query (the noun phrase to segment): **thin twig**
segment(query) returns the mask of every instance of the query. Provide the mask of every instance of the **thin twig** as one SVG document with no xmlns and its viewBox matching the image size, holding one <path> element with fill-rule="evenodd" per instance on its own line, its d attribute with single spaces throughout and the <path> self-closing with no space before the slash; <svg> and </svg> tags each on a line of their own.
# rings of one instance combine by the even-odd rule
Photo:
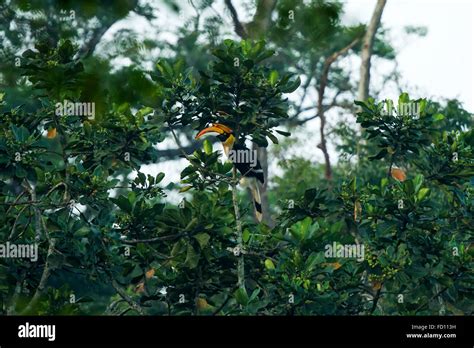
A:
<svg viewBox="0 0 474 348">
<path fill-rule="evenodd" d="M 325 129 L 326 120 L 325 115 L 325 111 L 323 106 L 323 102 L 325 90 L 328 80 L 329 71 L 330 67 L 335 60 L 339 57 L 345 54 L 359 42 L 361 38 L 355 38 L 350 44 L 338 51 L 334 53 L 325 60 L 318 90 L 318 115 L 320 119 L 320 131 L 321 143 L 317 146 L 322 150 L 325 160 L 325 175 L 326 179 L 331 180 L 332 178 L 332 172 L 329 154 L 327 148 Z"/>
<path fill-rule="evenodd" d="M 39 209 L 36 204 L 35 202 L 32 206 L 34 211 L 35 217 L 35 239 L 38 243 L 41 238 L 41 213 Z M 29 184 L 28 180 L 25 179 L 23 182 L 23 187 L 27 190 L 30 195 L 31 199 L 31 201 L 36 202 L 37 202 L 37 198 L 35 189 Z"/>
<path fill-rule="evenodd" d="M 67 191 L 67 185 L 63 182 L 61 182 L 55 185 L 47 192 L 45 196 L 49 196 L 54 190 L 61 186 L 64 186 L 65 190 L 66 193 Z"/>
<path fill-rule="evenodd" d="M 444 292 L 450 288 L 450 286 L 445 286 L 444 288 L 433 295 L 427 302 L 422 304 L 415 309 L 414 313 L 417 314 L 419 310 L 428 305 L 433 300 L 444 293 Z M 456 273 L 456 274 L 453 280 L 453 283 L 459 278 L 462 273 L 461 271 L 460 273 Z"/>
<path fill-rule="evenodd" d="M 111 302 L 105 311 L 105 313 L 112 313 L 115 309 L 115 308 L 120 302 L 124 302 L 126 300 L 120 299 L 119 299 Z"/>
<path fill-rule="evenodd" d="M 18 299 L 22 289 L 22 285 L 25 278 L 26 272 L 22 272 L 22 273 L 16 284 L 15 288 L 14 293 L 10 301 L 10 304 L 7 310 L 7 315 L 9 315 L 14 314 L 16 307 Z"/>
<path fill-rule="evenodd" d="M 237 190 L 236 185 L 237 174 L 235 166 L 233 168 L 233 174 L 232 193 L 234 209 L 236 222 L 237 242 L 237 246 L 239 249 L 240 254 L 239 255 L 237 268 L 238 284 L 237 282 L 239 288 L 245 289 L 245 274 L 244 261 L 243 246 L 242 229 L 242 225 L 239 207 L 238 204 Z"/>
<path fill-rule="evenodd" d="M 40 201 L 36 201 L 28 200 L 30 201 L 16 202 L 8 202 L 0 203 L 0 205 L 6 205 L 11 207 L 9 209 L 14 206 L 25 205 L 29 205 L 43 203 Z M 7 215 L 6 213 L 5 215 Z"/>
<path fill-rule="evenodd" d="M 394 162 L 394 157 L 392 154 L 390 161 L 389 170 L 388 168 L 387 178 L 390 178 L 392 170 L 392 169 Z"/>
<path fill-rule="evenodd" d="M 374 297 L 372 307 L 370 311 L 370 314 L 373 314 L 377 306 L 379 300 L 381 296 L 381 290 L 383 285 L 382 283 L 380 287 L 377 291 Z"/>
<path fill-rule="evenodd" d="M 238 288 L 236 287 L 234 287 L 227 295 L 225 300 L 223 302 L 212 314 L 212 316 L 216 316 L 225 306 L 232 297 L 232 293 Z"/>
<path fill-rule="evenodd" d="M 14 236 L 16 229 L 16 227 L 20 217 L 25 209 L 29 207 L 28 205 L 25 205 L 18 213 L 17 217 L 16 217 L 10 234 L 7 240 L 11 240 Z"/>
<path fill-rule="evenodd" d="M 123 240 L 122 242 L 126 244 L 130 244 L 147 243 L 151 243 L 159 241 L 171 240 L 179 238 L 186 235 L 186 233 L 178 233 L 171 235 L 158 237 L 146 239 L 139 239 Z"/>
<path fill-rule="evenodd" d="M 17 205 L 18 202 L 20 198 L 24 195 L 26 191 L 22 191 L 16 198 L 13 203 L 2 203 L 6 205 L 10 205 L 10 206 L 7 210 L 5 214 L 5 216 L 8 216 L 8 214 L 12 208 L 13 206 Z"/>
<path fill-rule="evenodd" d="M 140 305 L 127 295 L 126 293 L 120 286 L 112 276 L 110 276 L 111 283 L 114 288 L 121 297 L 136 311 L 141 315 L 145 314 L 143 310 Z"/>
<path fill-rule="evenodd" d="M 46 261 L 40 281 L 38 286 L 31 300 L 22 312 L 22 315 L 29 313 L 39 300 L 41 296 L 42 296 L 44 292 L 51 273 L 50 258 L 54 251 L 55 239 L 51 239 L 48 249 L 47 255 L 46 257 Z"/>
</svg>

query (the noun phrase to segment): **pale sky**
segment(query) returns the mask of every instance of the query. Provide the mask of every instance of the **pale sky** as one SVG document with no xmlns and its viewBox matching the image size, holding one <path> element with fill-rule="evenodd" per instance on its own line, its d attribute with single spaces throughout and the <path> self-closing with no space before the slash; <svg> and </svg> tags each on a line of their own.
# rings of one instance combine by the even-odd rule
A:
<svg viewBox="0 0 474 348">
<path fill-rule="evenodd" d="M 403 81 L 413 87 L 419 86 L 420 97 L 435 97 L 456 98 L 463 102 L 465 109 L 474 113 L 474 2 L 470 0 L 388 0 L 383 13 L 382 22 L 385 27 L 391 29 L 392 41 L 397 49 L 398 53 L 399 68 L 402 74 Z M 350 23 L 361 21 L 367 23 L 370 19 L 376 0 L 348 0 L 344 20 Z M 428 27 L 428 34 L 424 37 L 407 36 L 402 29 L 408 25 Z"/>
</svg>

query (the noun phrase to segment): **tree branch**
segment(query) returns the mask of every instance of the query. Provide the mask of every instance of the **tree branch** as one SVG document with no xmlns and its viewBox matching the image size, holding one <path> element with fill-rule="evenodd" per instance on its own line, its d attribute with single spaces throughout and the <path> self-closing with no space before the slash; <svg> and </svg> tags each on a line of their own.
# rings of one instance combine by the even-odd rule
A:
<svg viewBox="0 0 474 348">
<path fill-rule="evenodd" d="M 212 316 L 216 316 L 226 305 L 228 302 L 232 297 L 232 295 L 237 288 L 238 287 L 235 287 L 227 294 L 226 298 L 222 303 L 212 314 Z"/>
<path fill-rule="evenodd" d="M 245 289 L 245 278 L 244 259 L 243 248 L 242 229 L 242 225 L 239 207 L 238 203 L 237 190 L 236 185 L 237 187 L 237 173 L 234 165 L 233 170 L 232 193 L 234 210 L 235 214 L 237 235 L 237 246 L 239 249 L 237 272 L 238 280 L 237 284 L 239 288 Z"/>
<path fill-rule="evenodd" d="M 16 218 L 15 219 L 11 232 L 7 240 L 11 240 L 15 235 L 16 227 L 20 217 L 25 209 L 29 207 L 29 205 L 25 205 L 18 213 Z M 18 203 L 16 204 L 21 204 L 19 203 Z"/>
<path fill-rule="evenodd" d="M 369 94 L 370 70 L 370 63 L 375 35 L 380 23 L 381 17 L 387 0 L 378 0 L 371 19 L 363 40 L 361 55 L 362 62 L 360 68 L 360 79 L 358 89 L 358 100 L 364 101 L 368 98 Z"/>
<path fill-rule="evenodd" d="M 19 279 L 17 281 L 14 292 L 10 301 L 10 304 L 7 309 L 7 315 L 10 315 L 15 313 L 15 311 L 18 299 L 20 295 L 22 288 L 23 281 L 25 280 L 26 272 L 22 272 L 20 275 Z"/>
<path fill-rule="evenodd" d="M 22 312 L 22 315 L 29 313 L 35 305 L 36 305 L 40 298 L 44 293 L 48 281 L 51 273 L 50 260 L 50 256 L 53 254 L 56 240 L 52 238 L 49 242 L 48 253 L 47 251 L 46 261 L 40 281 L 38 286 L 31 300 Z"/>
<path fill-rule="evenodd" d="M 247 33 L 244 27 L 240 21 L 238 15 L 237 11 L 233 5 L 231 0 L 225 0 L 225 3 L 231 15 L 233 21 L 235 33 L 240 37 L 243 38 L 247 38 Z"/>
<path fill-rule="evenodd" d="M 151 238 L 147 239 L 143 239 L 123 240 L 123 243 L 128 244 L 148 243 L 151 243 L 159 241 L 171 240 L 179 238 L 187 234 L 183 233 L 177 233 L 177 234 L 159 237 Z"/>
<path fill-rule="evenodd" d="M 80 49 L 77 54 L 77 59 L 83 59 L 87 58 L 91 56 L 100 40 L 106 32 L 114 22 L 109 22 L 111 23 L 105 24 L 94 30 L 91 37 Z"/>
<path fill-rule="evenodd" d="M 113 287 L 121 297 L 124 300 L 129 304 L 131 308 L 138 312 L 141 316 L 145 314 L 143 310 L 139 304 L 135 302 L 132 298 L 130 298 L 111 275 L 109 275 L 111 282 L 111 283 Z"/>
<path fill-rule="evenodd" d="M 190 144 L 181 148 L 173 148 L 169 149 L 157 150 L 157 154 L 159 158 L 161 158 L 171 160 L 175 159 L 181 155 L 182 155 L 182 151 L 181 150 L 185 151 L 187 153 L 191 153 L 200 148 L 200 147 L 199 143 L 195 142 L 194 142 Z"/>
<path fill-rule="evenodd" d="M 276 0 L 258 0 L 256 10 L 253 18 L 251 22 L 246 25 L 246 29 L 248 33 L 249 37 L 256 38 L 265 35 L 265 32 L 269 29 L 271 22 L 271 15 L 276 5 Z"/>
<path fill-rule="evenodd" d="M 36 203 L 33 203 L 32 206 L 35 216 L 35 239 L 38 243 L 41 238 L 41 214 L 38 207 L 37 207 Z M 28 180 L 25 179 L 23 182 L 23 186 L 28 193 L 30 194 L 31 200 L 33 202 L 37 202 L 37 198 L 35 189 L 29 184 Z"/>
<path fill-rule="evenodd" d="M 332 178 L 332 171 L 329 153 L 328 154 L 327 145 L 325 131 L 326 120 L 325 115 L 325 110 L 323 106 L 323 102 L 325 90 L 328 80 L 328 76 L 330 67 L 335 60 L 339 57 L 345 54 L 359 42 L 361 38 L 355 38 L 350 44 L 338 51 L 334 53 L 326 59 L 321 76 L 320 81 L 318 92 L 318 106 L 317 104 L 318 112 L 317 116 L 320 118 L 320 131 L 321 143 L 317 146 L 322 150 L 325 160 L 325 175 L 326 179 L 331 180 Z"/>
<path fill-rule="evenodd" d="M 381 285 L 381 286 L 377 291 L 374 297 L 372 305 L 370 312 L 370 314 L 374 314 L 373 313 L 377 307 L 378 302 L 381 296 L 381 290 L 383 285 Z"/>
</svg>

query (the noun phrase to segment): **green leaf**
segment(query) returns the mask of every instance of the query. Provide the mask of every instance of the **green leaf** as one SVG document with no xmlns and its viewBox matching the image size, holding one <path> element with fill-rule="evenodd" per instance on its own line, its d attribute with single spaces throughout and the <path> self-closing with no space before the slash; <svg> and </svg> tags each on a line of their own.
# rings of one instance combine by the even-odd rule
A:
<svg viewBox="0 0 474 348">
<path fill-rule="evenodd" d="M 27 176 L 27 172 L 21 165 L 17 165 L 15 171 L 15 176 L 19 178 L 23 178 Z"/>
<path fill-rule="evenodd" d="M 136 116 L 141 117 L 145 116 L 153 112 L 153 108 L 149 107 L 145 107 L 141 108 L 137 113 Z"/>
<path fill-rule="evenodd" d="M 199 255 L 192 246 L 193 245 L 189 244 L 187 245 L 186 258 L 184 263 L 188 268 L 193 269 L 198 265 L 199 259 Z"/>
<path fill-rule="evenodd" d="M 261 290 L 260 288 L 256 288 L 252 293 L 249 299 L 249 302 L 251 302 L 256 299 Z"/>
<path fill-rule="evenodd" d="M 93 174 L 91 175 L 98 177 L 102 177 L 104 173 L 104 169 L 102 165 L 98 165 L 93 172 Z M 138 174 L 142 174 L 142 175 L 144 174 L 140 173 Z"/>
<path fill-rule="evenodd" d="M 362 110 L 370 115 L 374 114 L 373 113 L 373 111 L 368 104 L 368 103 L 361 101 L 355 100 L 354 103 L 356 105 L 360 107 L 361 107 Z M 366 127 L 364 122 L 363 122 L 364 124 L 360 123 L 365 129 Z"/>
<path fill-rule="evenodd" d="M 278 138 L 272 134 L 273 133 L 268 132 L 267 135 L 274 144 L 278 144 L 279 142 L 278 143 Z"/>
<path fill-rule="evenodd" d="M 287 136 L 285 137 L 291 136 L 291 133 L 289 132 L 279 130 L 275 130 L 276 132 L 284 136 Z"/>
<path fill-rule="evenodd" d="M 84 122 L 83 124 L 84 130 L 84 135 L 85 133 L 86 137 L 90 137 L 92 135 L 93 131 L 93 130 L 90 123 L 88 122 Z"/>
<path fill-rule="evenodd" d="M 234 292 L 234 296 L 238 304 L 245 306 L 248 304 L 249 300 L 248 294 L 244 288 L 239 288 Z"/>
<path fill-rule="evenodd" d="M 355 194 L 357 191 L 357 177 L 354 177 L 351 181 L 352 191 Z"/>
<path fill-rule="evenodd" d="M 281 90 L 282 93 L 290 93 L 294 92 L 300 85 L 301 84 L 301 80 L 300 77 L 297 77 L 294 81 L 287 83 L 286 86 L 282 87 Z"/>
<path fill-rule="evenodd" d="M 133 278 L 139 277 L 143 275 L 144 273 L 143 269 L 138 265 L 136 265 L 128 275 L 128 277 Z"/>
<path fill-rule="evenodd" d="M 179 193 L 183 193 L 191 189 L 193 187 L 191 186 L 186 186 L 182 187 L 179 191 Z"/>
<path fill-rule="evenodd" d="M 165 60 L 161 60 L 157 63 L 157 67 L 161 74 L 167 78 L 169 78 L 173 77 L 173 69 L 171 65 Z"/>
<path fill-rule="evenodd" d="M 385 148 L 381 150 L 378 154 L 374 156 L 371 156 L 367 159 L 372 160 L 378 160 L 383 158 L 388 154 L 388 150 Z"/>
<path fill-rule="evenodd" d="M 400 107 L 401 105 L 402 104 L 410 102 L 410 99 L 408 94 L 407 93 L 403 93 L 399 96 L 398 103 Z"/>
<path fill-rule="evenodd" d="M 265 263 L 265 267 L 269 270 L 274 270 L 275 268 L 275 266 L 272 260 L 270 259 L 266 259 L 264 263 Z"/>
<path fill-rule="evenodd" d="M 186 245 L 186 244 L 183 239 L 181 239 L 174 244 L 170 254 L 174 257 L 178 256 L 180 254 L 185 251 Z"/>
<path fill-rule="evenodd" d="M 403 183 L 404 191 L 406 192 L 408 196 L 411 196 L 415 194 L 415 188 L 414 184 L 412 180 L 408 180 L 404 182 Z"/>
<path fill-rule="evenodd" d="M 308 272 L 312 271 L 317 264 L 321 264 L 324 260 L 324 254 L 320 252 L 321 253 L 312 252 L 305 262 L 305 268 Z"/>
<path fill-rule="evenodd" d="M 263 137 L 260 135 L 256 135 L 253 137 L 253 141 L 258 145 L 261 147 L 266 147 L 268 146 L 268 142 L 265 137 Z"/>
<path fill-rule="evenodd" d="M 243 242 L 247 243 L 249 241 L 250 237 L 250 231 L 247 229 L 246 228 L 243 232 L 242 237 Z"/>
<path fill-rule="evenodd" d="M 121 195 L 117 198 L 110 198 L 110 200 L 114 203 L 121 209 L 125 212 L 130 213 L 131 213 L 133 208 L 132 204 L 127 198 L 122 195 Z"/>
<path fill-rule="evenodd" d="M 427 197 L 430 192 L 430 189 L 428 188 L 421 188 L 418 193 L 417 196 L 418 201 L 422 201 L 425 197 Z"/>
<path fill-rule="evenodd" d="M 193 165 L 189 165 L 182 171 L 180 175 L 181 179 L 183 179 L 196 171 L 196 169 Z"/>
<path fill-rule="evenodd" d="M 160 172 L 160 173 L 156 175 L 155 182 L 155 184 L 157 184 L 161 182 L 165 176 L 166 175 L 162 172 Z"/>
<path fill-rule="evenodd" d="M 211 141 L 210 143 L 209 139 L 205 139 L 203 143 L 203 147 L 204 151 L 207 155 L 211 155 L 213 151 L 213 147 Z"/>
<path fill-rule="evenodd" d="M 185 231 L 189 231 L 193 229 L 198 225 L 199 221 L 199 219 L 195 217 L 196 218 L 194 218 L 186 225 L 185 230 Z"/>
<path fill-rule="evenodd" d="M 198 233 L 200 234 L 196 234 L 194 237 L 198 242 L 202 250 L 203 249 L 208 245 L 210 239 L 210 235 L 206 233 Z"/>
<path fill-rule="evenodd" d="M 258 63 L 274 55 L 275 51 L 271 50 L 267 50 L 258 55 L 259 56 L 255 59 L 255 63 Z"/>
<path fill-rule="evenodd" d="M 413 180 L 415 193 L 419 192 L 420 189 L 422 185 L 424 180 L 423 175 L 419 174 L 417 174 Z"/>
<path fill-rule="evenodd" d="M 19 127 L 14 126 L 16 125 L 11 125 L 11 128 L 14 135 L 16 141 L 21 142 L 25 142 L 28 138 L 30 134 L 27 128 L 23 126 Z"/>
<path fill-rule="evenodd" d="M 90 230 L 90 228 L 86 226 L 84 226 L 82 227 L 76 231 L 75 230 L 74 236 L 79 237 L 83 237 L 89 234 Z"/>
<path fill-rule="evenodd" d="M 276 82 L 277 83 L 279 75 L 277 71 L 276 70 L 272 70 L 274 71 L 271 71 L 269 78 L 270 85 L 275 86 Z"/>
</svg>

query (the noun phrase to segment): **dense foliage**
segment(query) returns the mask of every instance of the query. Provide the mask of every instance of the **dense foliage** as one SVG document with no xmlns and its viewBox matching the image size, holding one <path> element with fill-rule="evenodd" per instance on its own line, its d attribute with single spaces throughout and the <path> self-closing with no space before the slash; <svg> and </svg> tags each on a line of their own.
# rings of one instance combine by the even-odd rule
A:
<svg viewBox="0 0 474 348">
<path fill-rule="evenodd" d="M 155 16 L 151 8 L 136 1 L 118 1 L 110 9 L 96 2 L 67 4 L 67 10 L 55 11 L 56 1 L 49 1 L 52 12 L 45 16 L 41 2 L 9 1 L 10 8 L 0 7 L 0 32 L 5 32 L 5 44 L 0 53 L 0 245 L 38 245 L 38 259 L 0 257 L 0 314 L 238 315 L 473 315 L 474 149 L 473 117 L 457 100 L 439 101 L 411 98 L 404 92 L 395 102 L 376 95 L 363 101 L 338 100 L 355 90 L 349 72 L 338 66 L 330 67 L 341 51 L 359 54 L 365 26 L 343 27 L 339 22 L 342 4 L 331 1 L 278 1 L 274 8 L 275 24 L 263 31 L 257 19 L 245 24 L 243 40 L 222 39 L 220 18 L 201 18 L 201 13 L 212 7 L 212 1 L 195 2 L 196 16 L 179 28 L 177 43 L 170 44 L 134 37 L 130 29 L 120 29 L 100 57 L 92 55 L 95 34 L 101 33 L 130 12 L 151 20 Z M 221 145 L 213 140 L 195 141 L 194 135 L 212 122 L 231 126 L 237 138 L 277 158 L 279 171 L 268 176 L 269 223 L 256 223 L 250 198 L 238 184 L 240 176 L 222 154 Z M 295 135 L 305 123 L 342 103 L 354 123 L 341 119 L 331 130 L 339 157 L 328 178 L 329 161 L 317 163 L 302 150 L 314 145 L 314 153 L 327 146 L 310 144 L 310 135 L 301 140 Z M 376 37 L 373 54 L 390 61 L 396 56 L 382 29 Z M 146 170 L 148 166 L 178 158 L 179 178 L 165 185 L 172 173 Z M 304 100 L 312 91 L 320 94 L 320 102 L 308 109 L 317 116 L 304 114 Z M 358 255 L 328 254 L 327 250 L 350 245 L 362 252 Z M 330 102 L 321 87 L 322 75 L 335 96 Z M 147 67 L 153 49 L 165 51 Z M 114 65 L 113 60 L 128 57 L 129 66 Z M 294 21 L 287 14 L 294 10 L 303 20 Z M 30 49 L 20 50 L 26 37 L 31 39 Z M 172 143 L 177 151 L 163 150 L 164 143 Z M 172 0 L 164 2 L 175 11 L 177 6 Z M 300 93 L 299 103 L 289 96 Z"/>
<path fill-rule="evenodd" d="M 74 82 L 84 74 L 82 64 L 73 59 L 74 49 L 68 40 L 55 49 L 40 46 L 23 54 L 25 73 L 42 105 L 32 112 L 2 104 L 0 152 L 2 205 L 1 240 L 19 243 L 39 242 L 39 262 L 17 259 L 3 259 L 1 267 L 3 310 L 12 313 L 103 313 L 105 308 L 93 307 L 99 296 L 110 293 L 110 313 L 125 313 L 131 309 L 148 314 L 391 314 L 462 313 L 472 305 L 472 252 L 469 248 L 474 224 L 472 177 L 474 173 L 473 130 L 453 129 L 438 105 L 423 99 L 415 101 L 421 105 L 418 116 L 385 114 L 384 109 L 391 101 L 359 103 L 358 121 L 365 130 L 364 147 L 378 149 L 372 158 L 380 179 L 357 175 L 347 177 L 329 191 L 316 184 L 285 204 L 274 228 L 252 221 L 249 204 L 241 201 L 243 252 L 233 253 L 237 241 L 231 189 L 233 182 L 230 163 L 224 163 L 209 141 L 187 158 L 190 164 L 181 173 L 186 194 L 178 206 L 166 201 L 160 183 L 165 175 L 147 176 L 140 172 L 140 164 L 157 161 L 153 146 L 164 139 L 176 125 L 189 125 L 196 130 L 215 120 L 232 126 L 243 135 L 266 146 L 266 137 L 278 142 L 271 130 L 285 114 L 284 93 L 292 92 L 299 84 L 289 76 L 280 77 L 265 65 L 265 59 L 273 54 L 260 43 L 227 41 L 214 51 L 215 60 L 196 79 L 180 60 L 173 65 L 165 61 L 158 62 L 157 96 L 162 99 L 162 107 L 134 109 L 127 104 L 110 105 L 106 114 L 91 120 L 84 116 L 57 117 L 54 105 L 64 99 L 80 101 L 82 92 Z M 325 257 L 325 245 L 360 243 L 366 247 L 364 260 Z M 241 256 L 245 261 L 245 288 L 236 288 L 236 263 Z M 126 167 L 138 170 L 137 178 L 120 180 L 113 175 Z M 407 180 L 389 174 L 394 164 L 407 170 Z M 39 287 L 45 269 L 52 274 L 46 289 Z M 102 284 L 102 290 L 88 291 L 91 284 Z M 409 97 L 403 93 L 398 103 L 409 103 Z M 112 193 L 119 185 L 122 190 L 115 198 Z M 243 64 L 233 65 L 236 57 Z"/>
</svg>

